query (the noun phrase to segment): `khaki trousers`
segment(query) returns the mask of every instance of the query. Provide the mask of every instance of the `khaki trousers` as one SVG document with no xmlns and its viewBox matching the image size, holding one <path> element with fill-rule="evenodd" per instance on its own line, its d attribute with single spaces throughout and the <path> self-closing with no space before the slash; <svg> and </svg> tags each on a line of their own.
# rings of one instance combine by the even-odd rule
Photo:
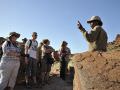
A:
<svg viewBox="0 0 120 90">
<path fill-rule="evenodd" d="M 3 89 L 7 86 L 13 88 L 14 88 L 16 80 L 16 79 L 18 72 L 20 64 L 20 61 L 18 60 L 1 60 L 0 65 L 0 90 L 5 90 Z"/>
</svg>

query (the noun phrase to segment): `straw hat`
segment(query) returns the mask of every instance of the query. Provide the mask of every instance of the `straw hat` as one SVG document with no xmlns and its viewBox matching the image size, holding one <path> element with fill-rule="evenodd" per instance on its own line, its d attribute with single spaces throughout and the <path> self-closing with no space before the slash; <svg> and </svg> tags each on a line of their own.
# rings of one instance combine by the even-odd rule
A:
<svg viewBox="0 0 120 90">
<path fill-rule="evenodd" d="M 18 38 L 20 37 L 20 34 L 15 32 L 10 32 L 9 34 L 9 38 L 12 36 L 14 36 Z"/>
</svg>

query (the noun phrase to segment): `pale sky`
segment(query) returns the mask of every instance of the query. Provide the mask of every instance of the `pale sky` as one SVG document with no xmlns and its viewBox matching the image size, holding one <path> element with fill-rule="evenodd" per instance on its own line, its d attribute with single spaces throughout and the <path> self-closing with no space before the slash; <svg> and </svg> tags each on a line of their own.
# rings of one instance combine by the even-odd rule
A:
<svg viewBox="0 0 120 90">
<path fill-rule="evenodd" d="M 72 53 L 76 53 L 83 52 L 88 50 L 88 45 L 80 31 L 77 28 L 77 21 L 80 20 L 80 21 L 86 30 L 91 30 L 90 25 L 85 22 L 90 18 L 90 17 L 95 15 L 100 16 L 103 22 L 103 27 L 107 33 L 108 35 L 109 40 L 107 41 L 113 41 L 118 33 L 120 33 L 120 22 L 119 24 L 120 16 L 120 0 L 0 0 L 0 32 L 1 30 L 0 36 L 7 37 L 10 31 L 15 31 L 21 34 L 21 37 L 17 40 L 21 41 L 24 37 L 29 38 L 31 38 L 31 33 L 35 31 L 39 34 L 38 35 L 37 41 L 40 42 L 44 39 L 49 39 L 51 42 L 51 46 L 57 50 L 59 49 L 62 41 L 64 40 L 68 42 L 68 46 L 71 50 Z"/>
</svg>

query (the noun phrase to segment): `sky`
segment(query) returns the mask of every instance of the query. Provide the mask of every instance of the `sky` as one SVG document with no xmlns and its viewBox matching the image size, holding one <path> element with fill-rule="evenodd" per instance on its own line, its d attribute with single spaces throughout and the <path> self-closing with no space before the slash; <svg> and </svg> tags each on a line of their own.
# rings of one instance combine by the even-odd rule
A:
<svg viewBox="0 0 120 90">
<path fill-rule="evenodd" d="M 38 36 L 37 40 L 39 43 L 44 39 L 49 39 L 51 44 L 50 45 L 57 50 L 59 49 L 62 42 L 62 41 L 66 41 L 68 42 L 68 46 L 71 50 L 72 53 L 79 53 L 84 52 L 88 50 L 88 44 L 84 38 L 82 34 L 77 27 L 77 21 L 79 20 L 85 29 L 89 31 L 91 29 L 89 24 L 85 22 L 92 16 L 100 16 L 103 22 L 103 27 L 107 33 L 108 35 L 108 42 L 110 42 L 114 40 L 117 34 L 120 34 L 120 22 L 119 24 L 120 18 L 120 0 L 0 0 L 0 37 L 6 37 L 8 36 L 10 32 L 15 31 L 21 34 L 20 38 L 17 40 L 20 41 L 25 37 L 29 39 L 31 38 L 32 31 L 33 32 L 37 32 Z"/>
</svg>

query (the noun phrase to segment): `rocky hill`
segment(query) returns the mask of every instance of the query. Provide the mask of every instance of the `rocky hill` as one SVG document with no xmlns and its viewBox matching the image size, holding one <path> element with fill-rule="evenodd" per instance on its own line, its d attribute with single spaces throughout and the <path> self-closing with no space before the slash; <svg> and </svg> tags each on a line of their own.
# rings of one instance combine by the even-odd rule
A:
<svg viewBox="0 0 120 90">
<path fill-rule="evenodd" d="M 116 37 L 116 38 L 113 42 L 109 42 L 108 45 L 107 50 L 110 51 L 120 51 L 120 35 L 119 33 Z"/>
</svg>

